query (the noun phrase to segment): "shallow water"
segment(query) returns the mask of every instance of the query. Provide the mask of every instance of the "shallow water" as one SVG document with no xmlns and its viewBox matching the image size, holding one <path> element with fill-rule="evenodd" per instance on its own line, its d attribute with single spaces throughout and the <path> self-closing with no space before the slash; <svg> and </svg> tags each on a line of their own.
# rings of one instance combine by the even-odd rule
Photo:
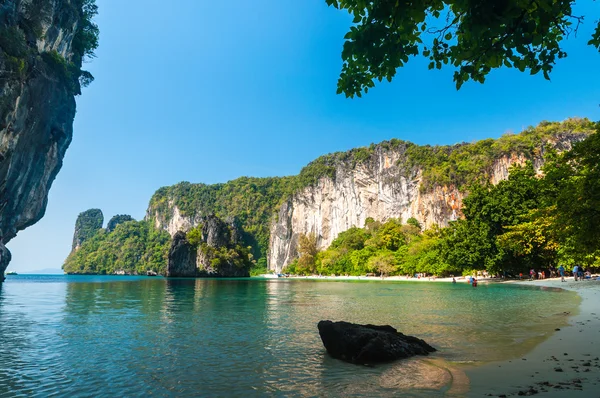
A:
<svg viewBox="0 0 600 398">
<path fill-rule="evenodd" d="M 473 288 L 466 284 L 391 282 L 338 282 L 258 279 L 218 280 L 83 276 L 9 276 L 0 290 L 0 396 L 199 396 L 237 396 L 242 395 L 319 396 L 436 396 L 469 383 L 456 369 L 465 365 L 521 356 L 549 336 L 555 328 L 566 323 L 565 311 L 571 311 L 578 302 L 577 294 L 556 289 L 544 289 L 495 284 Z M 372 367 L 356 366 L 327 357 L 315 325 L 321 319 L 392 325 L 404 333 L 421 337 L 440 350 L 432 356 Z"/>
</svg>

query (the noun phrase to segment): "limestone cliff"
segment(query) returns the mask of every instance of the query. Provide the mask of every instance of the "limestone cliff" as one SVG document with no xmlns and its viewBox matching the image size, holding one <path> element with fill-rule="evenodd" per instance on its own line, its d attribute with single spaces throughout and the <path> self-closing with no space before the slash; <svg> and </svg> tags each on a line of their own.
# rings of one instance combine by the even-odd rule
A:
<svg viewBox="0 0 600 398">
<path fill-rule="evenodd" d="M 192 231 L 188 234 L 182 231 L 176 232 L 173 237 L 169 254 L 166 276 L 175 277 L 249 277 L 250 266 L 249 251 L 241 245 L 241 231 L 237 221 L 233 218 L 224 221 L 212 214 L 203 217 L 197 229 Z"/>
<path fill-rule="evenodd" d="M 396 217 L 404 222 L 414 216 L 424 228 L 434 225 L 447 226 L 448 222 L 461 217 L 461 206 L 467 191 L 454 184 L 424 184 L 425 166 L 417 164 L 406 168 L 408 155 L 406 142 L 399 145 L 378 145 L 373 148 L 369 157 L 357 163 L 355 159 L 336 161 L 334 176 L 321 177 L 318 182 L 297 192 L 287 199 L 279 209 L 272 223 L 269 244 L 269 269 L 279 272 L 297 256 L 297 243 L 299 235 L 312 233 L 316 235 L 319 250 L 328 247 L 338 234 L 352 227 L 363 227 L 367 218 L 383 221 Z M 494 184 L 508 177 L 510 167 L 515 164 L 521 165 L 530 159 L 538 172 L 543 164 L 543 156 L 549 147 L 560 151 L 570 149 L 572 143 L 583 139 L 585 135 L 566 132 L 546 138 L 531 152 L 513 149 L 490 160 L 480 174 Z M 472 144 L 462 144 L 458 150 Z M 453 149 L 449 147 L 445 149 L 450 153 Z"/>
<path fill-rule="evenodd" d="M 75 114 L 75 96 L 80 91 L 80 79 L 90 82 L 91 75 L 80 70 L 83 57 L 97 45 L 97 28 L 88 21 L 96 12 L 92 0 L 5 0 L 0 3 L 0 254 L 0 276 L 8 264 L 9 254 L 4 246 L 21 230 L 37 222 L 44 214 L 47 202 L 47 195 L 53 181 L 61 167 L 63 158 L 72 138 L 72 125 Z M 90 45 L 87 34 L 91 25 L 93 31 L 91 39 L 96 41 Z"/>
<path fill-rule="evenodd" d="M 405 222 L 414 216 L 424 228 L 434 225 L 447 226 L 448 222 L 460 218 L 463 199 L 468 193 L 468 184 L 488 182 L 494 184 L 507 178 L 511 166 L 531 161 L 539 174 L 548 149 L 562 151 L 570 149 L 573 142 L 582 140 L 593 132 L 593 125 L 588 119 L 569 119 L 563 122 L 543 122 L 518 134 L 507 134 L 498 139 L 488 139 L 477 142 L 443 146 L 421 146 L 395 139 L 366 147 L 325 155 L 308 164 L 297 176 L 261 179 L 244 177 L 221 184 L 207 185 L 184 182 L 159 189 L 152 198 L 145 217 L 158 229 L 167 231 L 173 236 L 179 231 L 188 232 L 201 225 L 207 214 L 216 214 L 223 219 L 232 216 L 238 217 L 241 223 L 239 230 L 244 246 L 251 246 L 256 268 L 262 268 L 266 257 L 269 270 L 280 271 L 295 258 L 298 236 L 313 233 L 317 236 L 319 249 L 326 248 L 342 232 L 354 226 L 362 227 L 368 217 L 381 221 L 396 217 Z M 199 256 L 197 263 L 209 263 L 208 257 Z"/>
<path fill-rule="evenodd" d="M 89 209 L 79 214 L 76 220 L 74 233 L 72 247 L 72 251 L 77 250 L 84 242 L 92 237 L 102 228 L 104 219 L 103 212 L 99 209 Z"/>
</svg>

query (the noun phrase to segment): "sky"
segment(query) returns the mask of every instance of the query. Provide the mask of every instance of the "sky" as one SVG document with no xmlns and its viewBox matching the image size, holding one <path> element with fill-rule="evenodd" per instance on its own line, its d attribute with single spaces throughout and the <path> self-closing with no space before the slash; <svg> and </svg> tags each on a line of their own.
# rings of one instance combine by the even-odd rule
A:
<svg viewBox="0 0 600 398">
<path fill-rule="evenodd" d="M 341 67 L 341 48 L 352 19 L 345 12 L 327 7 L 324 0 L 230 0 L 226 2 L 203 0 L 96 0 L 99 8 L 100 46 L 94 59 L 84 66 L 97 78 L 78 98 L 73 140 L 64 160 L 64 164 L 51 189 L 45 218 L 22 232 L 7 245 L 14 257 L 8 269 L 20 272 L 50 268 L 59 269 L 70 251 L 76 215 L 89 208 L 101 208 L 106 222 L 115 214 L 129 214 L 138 219 L 143 218 L 150 198 L 159 187 L 184 181 L 210 183 L 224 182 L 242 176 L 280 176 L 297 174 L 304 165 L 322 154 L 349 149 L 392 138 L 408 140 L 420 144 L 446 144 L 498 137 L 507 131 L 518 132 L 543 120 L 559 121 L 574 116 L 600 120 L 600 54 L 587 44 L 595 21 L 600 15 L 597 3 L 587 0 L 574 10 L 589 17 L 576 38 L 572 37 L 564 44 L 569 56 L 558 62 L 549 81 L 512 69 L 493 70 L 484 84 L 468 82 L 458 92 L 452 81 L 452 68 L 428 71 L 426 59 L 412 58 L 391 83 L 380 83 L 363 98 L 349 99 L 336 94 L 336 83 Z"/>
</svg>

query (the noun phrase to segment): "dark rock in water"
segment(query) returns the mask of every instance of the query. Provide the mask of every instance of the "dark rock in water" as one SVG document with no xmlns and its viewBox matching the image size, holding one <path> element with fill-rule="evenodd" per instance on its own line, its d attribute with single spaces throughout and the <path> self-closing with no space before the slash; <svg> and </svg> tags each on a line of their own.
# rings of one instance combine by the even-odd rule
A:
<svg viewBox="0 0 600 398">
<path fill-rule="evenodd" d="M 174 235 L 169 253 L 166 275 L 168 277 L 193 277 L 197 275 L 196 264 L 196 248 L 187 241 L 185 232 L 179 231 Z"/>
<path fill-rule="evenodd" d="M 326 320 L 318 323 L 319 334 L 327 351 L 332 357 L 353 363 L 365 364 L 369 363 L 386 362 L 418 355 L 426 355 L 437 350 L 424 341 L 415 337 L 402 334 L 390 326 L 363 325 L 344 322 L 334 322 Z"/>
</svg>

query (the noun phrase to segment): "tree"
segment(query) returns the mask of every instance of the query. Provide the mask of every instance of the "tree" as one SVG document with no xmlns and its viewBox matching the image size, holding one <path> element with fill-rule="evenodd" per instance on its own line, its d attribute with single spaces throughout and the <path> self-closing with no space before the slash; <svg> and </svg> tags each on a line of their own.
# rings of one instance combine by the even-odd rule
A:
<svg viewBox="0 0 600 398">
<path fill-rule="evenodd" d="M 354 18 L 350 30 L 346 35 L 342 53 L 343 65 L 338 84 L 337 93 L 343 93 L 348 97 L 360 96 L 375 85 L 374 80 L 392 80 L 398 68 L 404 66 L 410 58 L 421 55 L 429 59 L 429 69 L 441 69 L 442 65 L 449 64 L 455 68 L 454 79 L 458 90 L 465 81 L 472 80 L 483 83 L 490 70 L 506 66 L 536 74 L 541 72 L 548 80 L 556 60 L 567 56 L 561 46 L 562 40 L 576 33 L 585 16 L 573 15 L 574 0 L 537 0 L 533 1 L 513 0 L 496 1 L 484 0 L 461 0 L 399 1 L 379 0 L 372 1 L 354 0 L 325 0 L 328 5 L 347 10 Z M 600 22 L 588 43 L 600 51 Z"/>
<path fill-rule="evenodd" d="M 547 266 L 554 264 L 557 256 L 558 244 L 553 236 L 553 217 L 548 215 L 546 211 L 534 211 L 530 216 L 531 220 L 512 226 L 508 226 L 504 234 L 497 236 L 497 244 L 499 248 L 511 254 L 518 259 L 520 263 L 528 267 Z"/>
<path fill-rule="evenodd" d="M 298 252 L 299 256 L 298 261 L 298 268 L 304 273 L 314 273 L 316 269 L 316 257 L 318 252 L 317 245 L 317 237 L 313 232 L 307 235 L 303 234 L 299 236 L 298 241 Z"/>
<path fill-rule="evenodd" d="M 383 279 L 383 275 L 388 275 L 396 270 L 396 261 L 393 253 L 388 251 L 377 255 L 370 258 L 368 262 L 369 268 L 373 271 L 378 271 Z"/>
<path fill-rule="evenodd" d="M 545 182 L 546 188 L 556 205 L 554 214 L 556 221 L 553 226 L 559 235 L 559 240 L 564 243 L 568 242 L 578 250 L 590 255 L 600 250 L 600 124 L 597 128 L 598 133 L 590 135 L 585 141 L 575 144 L 573 149 L 547 165 Z"/>
</svg>

